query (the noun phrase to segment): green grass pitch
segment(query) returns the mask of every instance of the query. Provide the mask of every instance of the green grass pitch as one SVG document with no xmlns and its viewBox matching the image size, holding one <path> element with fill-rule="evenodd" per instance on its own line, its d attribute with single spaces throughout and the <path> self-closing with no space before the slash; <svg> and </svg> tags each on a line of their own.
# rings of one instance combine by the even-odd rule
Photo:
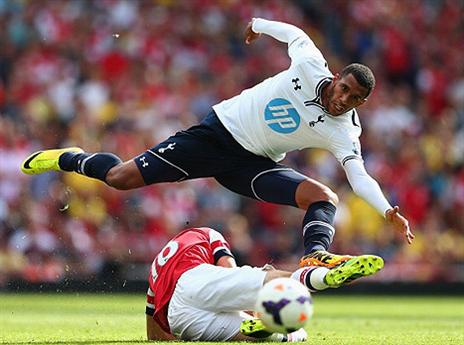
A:
<svg viewBox="0 0 464 345">
<path fill-rule="evenodd" d="M 307 328 L 310 337 L 307 343 L 316 345 L 338 345 L 351 344 L 355 345 L 388 344 L 414 345 L 421 344 L 464 344 L 464 297 L 382 297 L 326 296 L 314 296 L 315 314 Z M 108 294 L 1 294 L 0 299 L 0 344 L 103 344 L 148 344 L 145 337 L 144 295 Z"/>
</svg>

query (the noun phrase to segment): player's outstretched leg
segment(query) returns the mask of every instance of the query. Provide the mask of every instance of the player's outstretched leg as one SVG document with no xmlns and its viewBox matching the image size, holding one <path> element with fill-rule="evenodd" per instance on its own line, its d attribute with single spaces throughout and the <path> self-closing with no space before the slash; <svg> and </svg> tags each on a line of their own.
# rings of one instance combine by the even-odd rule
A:
<svg viewBox="0 0 464 345">
<path fill-rule="evenodd" d="M 333 254 L 327 251 L 333 240 L 336 230 L 334 225 L 334 221 L 338 200 L 338 196 L 326 186 L 313 179 L 308 178 L 299 184 L 296 191 L 295 196 L 299 208 L 307 210 L 303 220 L 302 228 L 303 232 L 304 255 L 300 261 L 300 266 L 319 266 L 331 268 L 337 266 L 351 258 L 349 255 L 339 255 Z"/>
<path fill-rule="evenodd" d="M 354 280 L 362 277 L 369 276 L 374 274 L 383 268 L 384 262 L 381 257 L 373 255 L 350 256 L 350 259 L 333 268 L 322 267 L 319 265 L 308 266 L 300 268 L 294 272 L 293 272 L 291 277 L 299 281 L 307 287 L 310 291 L 314 292 L 324 290 L 328 288 L 337 288 Z"/>
<path fill-rule="evenodd" d="M 294 332 L 287 334 L 273 333 L 267 330 L 266 331 L 266 327 L 260 319 L 248 319 L 241 322 L 240 333 L 249 337 L 254 338 L 260 341 L 275 342 L 301 342 L 307 340 L 307 334 L 304 329 L 300 329 Z"/>
<path fill-rule="evenodd" d="M 98 179 L 117 189 L 123 190 L 137 188 L 145 185 L 143 178 L 133 160 L 123 163 L 119 157 L 111 153 L 102 152 L 94 153 L 88 153 L 77 147 L 46 150 L 36 152 L 25 159 L 21 166 L 22 172 L 30 175 L 39 174 L 49 171 L 62 171 L 75 172 L 89 177 Z"/>
</svg>

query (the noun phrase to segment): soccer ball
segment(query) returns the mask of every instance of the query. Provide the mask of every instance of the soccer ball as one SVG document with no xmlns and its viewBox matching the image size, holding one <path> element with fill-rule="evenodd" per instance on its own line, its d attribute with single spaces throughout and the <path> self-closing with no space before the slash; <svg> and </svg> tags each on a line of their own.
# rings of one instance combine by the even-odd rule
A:
<svg viewBox="0 0 464 345">
<path fill-rule="evenodd" d="M 304 285 L 293 279 L 289 278 L 277 278 L 265 284 L 259 291 L 255 310 L 257 314 L 269 331 L 286 334 L 293 332 L 303 327 L 311 317 L 313 313 L 312 299 L 309 291 Z"/>
</svg>

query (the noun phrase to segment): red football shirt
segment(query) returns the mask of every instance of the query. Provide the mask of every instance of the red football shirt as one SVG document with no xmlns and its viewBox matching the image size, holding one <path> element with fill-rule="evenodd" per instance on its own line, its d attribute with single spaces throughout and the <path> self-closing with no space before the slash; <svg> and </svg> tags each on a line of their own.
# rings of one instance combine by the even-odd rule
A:
<svg viewBox="0 0 464 345">
<path fill-rule="evenodd" d="M 202 264 L 215 264 L 220 257 L 226 255 L 232 256 L 229 245 L 220 233 L 215 230 L 208 228 L 192 228 L 183 231 L 169 242 L 154 259 L 149 276 L 149 284 L 154 296 L 148 296 L 150 303 L 154 305 L 154 318 L 164 331 L 170 333 L 170 327 L 167 319 L 168 305 L 174 291 L 177 281 L 183 273 Z"/>
</svg>

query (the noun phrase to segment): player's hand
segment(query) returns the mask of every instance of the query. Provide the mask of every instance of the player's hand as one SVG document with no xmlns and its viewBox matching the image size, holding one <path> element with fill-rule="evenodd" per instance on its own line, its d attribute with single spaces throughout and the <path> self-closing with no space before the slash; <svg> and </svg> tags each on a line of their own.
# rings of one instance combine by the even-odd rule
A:
<svg viewBox="0 0 464 345">
<path fill-rule="evenodd" d="M 245 30 L 245 43 L 248 44 L 249 44 L 256 39 L 262 34 L 259 33 L 255 33 L 252 29 L 252 25 L 253 21 L 250 21 L 247 26 Z"/>
<path fill-rule="evenodd" d="M 400 207 L 396 206 L 387 210 L 385 213 L 386 221 L 394 226 L 396 230 L 404 235 L 409 244 L 411 244 L 415 236 L 414 235 L 410 229 L 408 220 L 403 216 L 399 213 L 399 208 Z"/>
</svg>

